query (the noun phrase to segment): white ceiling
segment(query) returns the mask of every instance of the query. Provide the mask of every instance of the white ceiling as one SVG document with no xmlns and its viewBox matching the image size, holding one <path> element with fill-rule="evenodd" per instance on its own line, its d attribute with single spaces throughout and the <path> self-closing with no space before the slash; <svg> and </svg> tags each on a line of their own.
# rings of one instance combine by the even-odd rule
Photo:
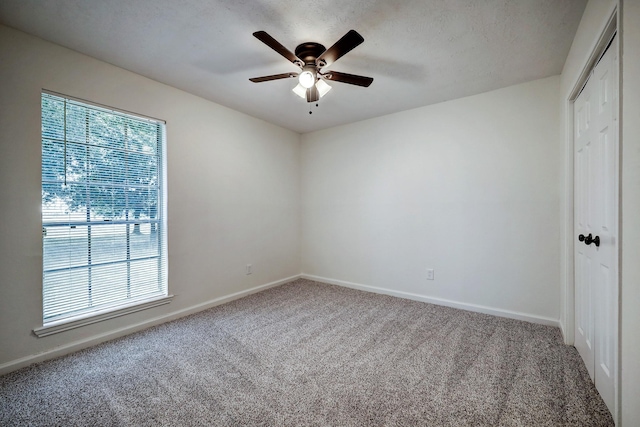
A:
<svg viewBox="0 0 640 427">
<path fill-rule="evenodd" d="M 202 0 L 1 0 L 0 5 L 0 22 L 91 56 L 275 124 L 303 133 L 475 94 L 560 73 L 587 0 Z M 297 80 L 289 79 L 253 84 L 248 78 L 299 70 L 253 36 L 254 31 L 264 30 L 292 51 L 302 42 L 315 41 L 329 47 L 350 29 L 358 31 L 366 41 L 327 69 L 373 77 L 374 81 L 369 89 L 333 82 L 333 88 L 308 115 L 310 105 L 291 92 Z"/>
</svg>

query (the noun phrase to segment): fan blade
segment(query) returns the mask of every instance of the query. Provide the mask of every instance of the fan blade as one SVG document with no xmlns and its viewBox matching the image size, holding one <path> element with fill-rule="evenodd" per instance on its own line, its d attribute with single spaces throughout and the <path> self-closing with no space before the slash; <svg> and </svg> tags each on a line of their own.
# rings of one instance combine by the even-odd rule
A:
<svg viewBox="0 0 640 427">
<path fill-rule="evenodd" d="M 351 30 L 346 34 L 332 46 L 318 57 L 316 62 L 319 66 L 323 62 L 323 66 L 327 66 L 336 61 L 341 57 L 356 47 L 364 41 L 364 38 L 354 30 Z"/>
<path fill-rule="evenodd" d="M 295 64 L 299 65 L 303 62 L 298 58 L 296 57 L 294 53 L 289 50 L 267 33 L 264 31 L 258 31 L 253 33 L 254 36 L 281 55 L 291 62 Z"/>
<path fill-rule="evenodd" d="M 307 99 L 307 102 L 315 102 L 319 100 L 320 96 L 315 84 L 311 87 L 312 88 L 307 89 L 306 95 Z"/>
<path fill-rule="evenodd" d="M 369 87 L 373 81 L 373 78 L 350 74 L 333 71 L 330 71 L 322 75 L 322 77 L 328 80 L 366 87 Z"/>
<path fill-rule="evenodd" d="M 273 75 L 265 76 L 261 77 L 251 78 L 249 80 L 255 83 L 281 79 L 288 78 L 293 78 L 298 76 L 298 73 L 288 72 L 290 73 L 284 73 Z"/>
</svg>

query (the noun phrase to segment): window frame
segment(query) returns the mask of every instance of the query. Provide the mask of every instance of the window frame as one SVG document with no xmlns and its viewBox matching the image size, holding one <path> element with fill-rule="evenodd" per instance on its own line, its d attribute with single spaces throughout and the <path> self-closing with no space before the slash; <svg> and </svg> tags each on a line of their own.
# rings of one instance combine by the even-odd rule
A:
<svg viewBox="0 0 640 427">
<path fill-rule="evenodd" d="M 156 223 L 159 230 L 158 239 L 158 272 L 161 289 L 156 293 L 149 293 L 130 300 L 126 299 L 99 305 L 92 310 L 88 307 L 84 308 L 78 314 L 62 315 L 45 320 L 45 303 L 44 299 L 45 285 L 45 258 L 44 253 L 45 235 L 44 231 L 46 226 L 52 226 L 41 216 L 43 250 L 43 280 L 41 284 L 43 293 L 42 308 L 42 326 L 32 330 L 36 336 L 41 337 L 154 307 L 170 303 L 174 296 L 169 294 L 168 271 L 167 224 L 166 155 L 166 121 L 132 112 L 103 105 L 93 102 L 63 94 L 42 89 L 40 99 L 40 116 L 42 121 L 44 112 L 42 104 L 46 94 L 86 106 L 92 109 L 139 121 L 151 122 L 160 126 L 157 149 L 157 176 L 158 184 L 157 219 L 145 222 Z M 127 228 L 126 235 L 130 234 L 129 227 L 137 220 L 136 219 L 124 221 Z M 136 261 L 128 258 L 129 249 L 127 245 L 127 259 L 113 262 L 119 263 Z M 46 158 L 41 158 L 41 170 L 43 170 Z M 41 131 L 41 143 L 44 147 L 45 138 Z M 41 175 L 41 184 L 45 186 L 45 179 Z M 88 248 L 91 253 L 91 244 L 89 239 Z M 130 279 L 130 273 L 127 273 L 127 283 Z M 86 222 L 91 228 L 91 220 Z M 84 185 L 90 185 L 88 180 Z M 67 142 L 65 137 L 65 151 Z M 87 286 L 92 286 L 88 281 Z"/>
</svg>

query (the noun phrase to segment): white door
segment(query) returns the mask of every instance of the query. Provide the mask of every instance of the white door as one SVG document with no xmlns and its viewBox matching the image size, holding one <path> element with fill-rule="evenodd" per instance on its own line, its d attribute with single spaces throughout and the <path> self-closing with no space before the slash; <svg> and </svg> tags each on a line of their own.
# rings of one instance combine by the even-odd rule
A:
<svg viewBox="0 0 640 427">
<path fill-rule="evenodd" d="M 617 39 L 614 40 L 595 68 L 585 87 L 574 104 L 575 136 L 575 209 L 576 213 L 575 270 L 576 289 L 575 296 L 575 328 L 576 346 L 600 394 L 615 418 L 616 410 L 618 322 L 618 181 L 617 64 Z"/>
</svg>

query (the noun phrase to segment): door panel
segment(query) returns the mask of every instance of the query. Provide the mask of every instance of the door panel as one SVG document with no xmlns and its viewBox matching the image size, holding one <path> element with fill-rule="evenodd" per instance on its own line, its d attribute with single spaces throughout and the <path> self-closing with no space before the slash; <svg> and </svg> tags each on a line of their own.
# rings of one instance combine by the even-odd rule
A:
<svg viewBox="0 0 640 427">
<path fill-rule="evenodd" d="M 613 296 L 611 291 L 613 279 L 611 269 L 601 264 L 600 267 L 600 275 L 599 282 L 601 286 L 598 292 L 602 303 L 602 307 L 599 313 L 597 335 L 599 340 L 598 347 L 598 354 L 595 358 L 599 364 L 599 368 L 603 370 L 604 377 L 610 377 L 613 370 L 613 351 L 610 341 L 612 337 L 606 332 L 613 328 L 612 305 Z"/>
<path fill-rule="evenodd" d="M 595 174 L 596 180 L 594 191 L 597 202 L 594 221 L 594 234 L 600 237 L 600 246 L 591 248 L 599 271 L 594 274 L 595 279 L 596 302 L 594 306 L 595 318 L 595 381 L 596 387 L 612 413 L 615 413 L 615 389 L 617 385 L 616 368 L 618 287 L 617 273 L 618 183 L 617 164 L 618 152 L 615 117 L 616 81 L 616 51 L 613 43 L 595 68 L 593 76 L 598 83 L 597 112 L 594 117 L 595 129 L 598 135 L 596 148 L 598 156 Z"/>
</svg>

